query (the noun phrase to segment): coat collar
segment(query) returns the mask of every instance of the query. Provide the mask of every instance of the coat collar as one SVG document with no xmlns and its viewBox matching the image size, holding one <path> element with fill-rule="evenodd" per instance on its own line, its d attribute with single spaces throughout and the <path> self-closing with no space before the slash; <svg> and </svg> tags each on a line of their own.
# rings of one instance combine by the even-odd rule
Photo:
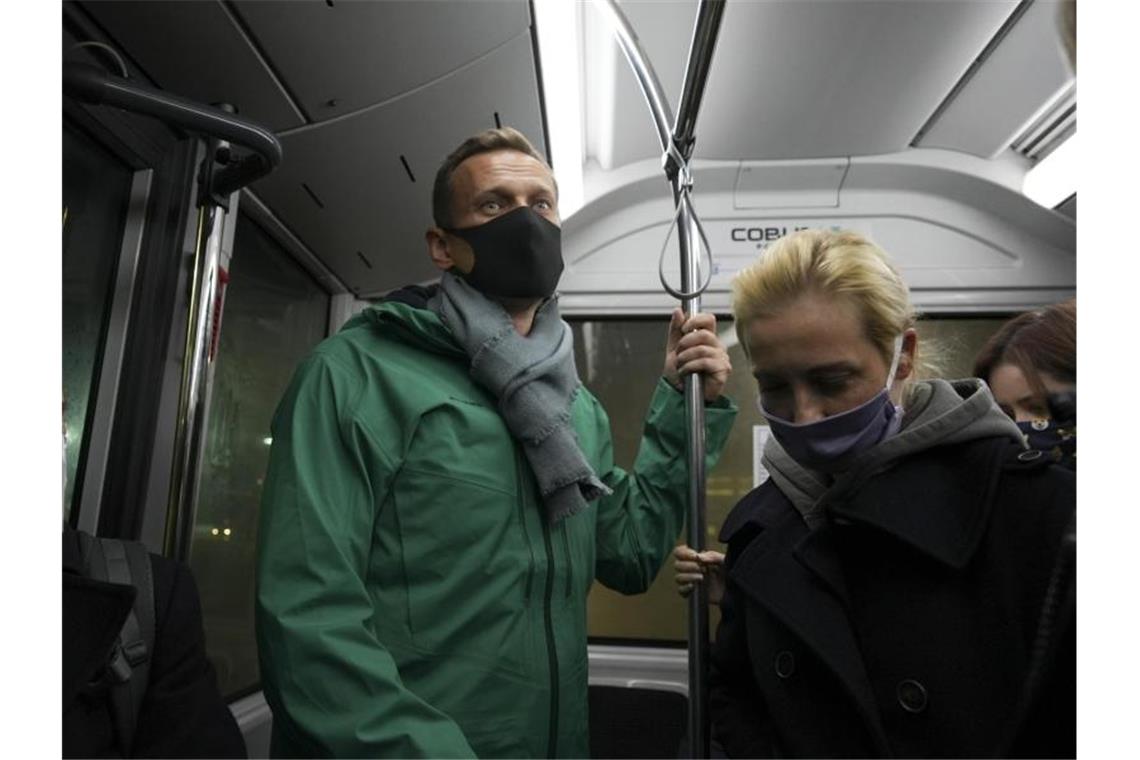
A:
<svg viewBox="0 0 1140 760">
<path fill-rule="evenodd" d="M 834 524 L 860 524 L 882 532 L 917 550 L 926 556 L 954 570 L 962 570 L 973 557 L 984 534 L 1001 470 L 1000 461 L 1005 453 L 1015 447 L 1002 436 L 925 451 L 902 460 L 905 468 L 870 474 L 855 473 L 853 477 L 839 479 L 820 502 Z"/>
</svg>

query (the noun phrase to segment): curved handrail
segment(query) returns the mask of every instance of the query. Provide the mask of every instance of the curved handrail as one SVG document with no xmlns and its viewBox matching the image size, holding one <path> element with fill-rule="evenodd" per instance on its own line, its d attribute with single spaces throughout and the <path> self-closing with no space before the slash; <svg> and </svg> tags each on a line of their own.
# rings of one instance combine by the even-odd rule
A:
<svg viewBox="0 0 1140 760">
<path fill-rule="evenodd" d="M 215 172 L 210 190 L 217 195 L 227 195 L 267 175 L 282 162 L 282 147 L 275 135 L 266 128 L 218 108 L 205 105 L 112 75 L 88 64 L 68 62 L 63 69 L 64 93 L 87 103 L 109 105 L 157 118 L 167 123 L 190 131 L 225 140 L 249 149 L 254 153 Z"/>
<path fill-rule="evenodd" d="M 671 125 L 673 118 L 669 104 L 662 87 L 640 44 L 639 40 L 624 14 L 613 0 L 602 0 L 594 6 L 606 13 L 611 22 L 616 38 L 634 73 L 638 80 L 650 111 L 662 150 L 667 151 L 671 143 Z"/>
</svg>

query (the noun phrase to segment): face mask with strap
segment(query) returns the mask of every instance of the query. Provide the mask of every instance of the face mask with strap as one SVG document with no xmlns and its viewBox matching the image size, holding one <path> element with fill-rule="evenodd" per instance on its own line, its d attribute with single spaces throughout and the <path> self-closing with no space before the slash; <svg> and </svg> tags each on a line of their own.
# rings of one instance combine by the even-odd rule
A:
<svg viewBox="0 0 1140 760">
<path fill-rule="evenodd" d="M 890 390 L 900 360 L 903 337 L 901 333 L 895 340 L 892 358 L 883 388 L 871 398 L 850 410 L 812 422 L 798 424 L 771 414 L 764 408 L 761 397 L 757 396 L 757 405 L 760 412 L 767 420 L 774 436 L 788 454 L 806 468 L 827 472 L 838 471 L 855 456 L 880 442 L 897 431 L 901 422 L 901 408 L 893 404 L 890 398 Z"/>
</svg>

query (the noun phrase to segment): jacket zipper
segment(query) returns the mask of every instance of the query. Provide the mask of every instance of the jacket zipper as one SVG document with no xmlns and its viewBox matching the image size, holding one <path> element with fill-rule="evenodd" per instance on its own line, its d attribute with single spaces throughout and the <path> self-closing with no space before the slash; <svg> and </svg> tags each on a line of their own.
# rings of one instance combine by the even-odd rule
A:
<svg viewBox="0 0 1140 760">
<path fill-rule="evenodd" d="M 551 697 L 547 757 L 554 758 L 557 745 L 559 701 L 559 669 L 553 628 L 552 605 L 554 582 L 554 560 L 549 523 L 544 515 L 541 516 L 547 567 L 544 600 L 544 625 L 549 667 Z M 526 489 L 524 474 L 528 465 L 520 450 L 516 446 L 516 459 L 519 475 L 517 481 L 519 493 L 520 513 L 525 519 Z M 529 599 L 530 585 L 530 575 L 528 575 L 527 594 Z M 532 569 L 534 560 L 533 549 L 531 549 Z M 530 548 L 529 535 L 526 533 L 528 546 Z M 524 533 L 526 523 L 523 519 Z"/>
<path fill-rule="evenodd" d="M 570 547 L 568 536 L 569 529 L 568 529 L 565 518 L 561 523 L 560 528 L 566 561 L 566 569 L 565 598 L 570 598 L 572 594 L 572 563 Z"/>
<path fill-rule="evenodd" d="M 554 637 L 552 615 L 552 599 L 554 583 L 554 560 L 549 523 L 543 518 L 543 531 L 547 562 L 544 605 L 544 618 L 549 662 L 551 697 L 549 733 L 547 757 L 556 757 L 558 725 L 559 691 L 558 661 Z"/>
<path fill-rule="evenodd" d="M 518 505 L 520 522 L 529 555 L 529 563 L 524 592 L 524 604 L 529 607 L 531 599 L 533 580 L 536 564 L 533 546 L 531 542 L 526 520 L 526 503 L 523 472 L 526 465 L 522 455 L 516 446 L 515 452 L 517 473 L 516 482 L 516 498 Z"/>
</svg>

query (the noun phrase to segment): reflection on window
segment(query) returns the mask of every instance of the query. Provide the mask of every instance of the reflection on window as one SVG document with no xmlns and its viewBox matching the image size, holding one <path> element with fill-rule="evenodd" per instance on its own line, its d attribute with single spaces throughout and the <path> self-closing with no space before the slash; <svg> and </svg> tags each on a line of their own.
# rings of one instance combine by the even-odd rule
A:
<svg viewBox="0 0 1140 760">
<path fill-rule="evenodd" d="M 232 696 L 255 687 L 259 681 L 253 619 L 256 530 L 260 497 L 268 458 L 271 417 L 297 365 L 326 334 L 329 296 L 254 223 L 239 215 L 225 300 L 210 408 L 190 562 L 200 588 L 209 655 L 217 670 L 222 693 Z"/>
<path fill-rule="evenodd" d="M 641 437 L 644 416 L 662 366 L 667 320 L 639 320 L 571 321 L 575 340 L 575 361 L 583 383 L 598 397 L 611 419 L 616 464 L 628 470 L 632 466 Z M 753 488 L 752 426 L 765 424 L 754 403 L 756 387 L 742 349 L 736 342 L 730 318 L 718 318 L 718 331 L 729 346 L 733 372 L 724 394 L 733 398 L 740 410 L 719 463 L 707 476 L 707 548 L 725 551 L 717 539 L 721 525 L 736 502 Z M 588 599 L 588 630 L 591 637 L 684 642 L 687 638 L 687 602 L 676 593 L 670 556 L 646 595 L 624 596 L 595 583 Z M 942 376 L 950 378 L 970 376 L 974 355 L 1005 320 L 961 318 L 923 320 L 919 325 L 920 342 L 926 339 Z M 713 632 L 720 617 L 715 607 L 709 616 Z"/>
<path fill-rule="evenodd" d="M 81 490 L 78 482 L 82 474 L 81 461 L 86 455 L 85 435 L 89 413 L 93 410 L 106 321 L 111 305 L 114 275 L 119 255 L 132 175 L 131 170 L 93 141 L 65 124 L 63 131 L 62 360 L 63 396 L 63 429 L 66 485 L 63 492 L 65 516 L 69 516 Z"/>
</svg>

